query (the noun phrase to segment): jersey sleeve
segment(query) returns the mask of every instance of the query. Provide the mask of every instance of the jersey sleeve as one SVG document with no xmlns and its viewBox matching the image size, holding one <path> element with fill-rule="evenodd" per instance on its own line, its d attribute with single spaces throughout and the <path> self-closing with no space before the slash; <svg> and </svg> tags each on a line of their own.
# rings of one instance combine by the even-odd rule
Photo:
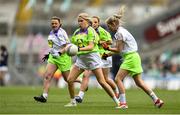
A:
<svg viewBox="0 0 180 115">
<path fill-rule="evenodd" d="M 65 31 L 63 30 L 60 31 L 56 34 L 58 35 L 56 35 L 60 42 L 59 42 L 61 45 L 69 43 L 69 40 L 67 35 Z"/>
<path fill-rule="evenodd" d="M 76 34 L 79 30 L 78 28 L 73 34 L 70 40 L 72 42 L 70 43 L 76 44 L 75 36 Z"/>
<path fill-rule="evenodd" d="M 110 33 L 106 31 L 106 30 L 102 28 L 102 30 L 101 28 L 99 32 L 100 36 L 99 34 L 100 40 L 106 41 L 110 41 L 109 40 L 111 41 L 112 40 L 111 37 Z"/>
<path fill-rule="evenodd" d="M 67 43 L 70 43 L 70 41 L 68 36 L 65 30 L 64 32 L 64 36 Z"/>
<path fill-rule="evenodd" d="M 122 33 L 121 32 L 117 32 L 115 35 L 115 40 L 120 40 L 125 41 L 125 40 Z"/>
<path fill-rule="evenodd" d="M 92 30 L 94 29 L 88 28 L 88 41 L 94 41 L 95 37 L 95 32 Z"/>
<path fill-rule="evenodd" d="M 88 41 L 93 41 L 94 43 L 98 43 L 99 39 L 99 38 L 95 30 L 91 27 L 89 27 L 88 30 Z"/>
<path fill-rule="evenodd" d="M 71 43 L 75 44 L 75 37 L 74 34 L 71 38 Z"/>
</svg>

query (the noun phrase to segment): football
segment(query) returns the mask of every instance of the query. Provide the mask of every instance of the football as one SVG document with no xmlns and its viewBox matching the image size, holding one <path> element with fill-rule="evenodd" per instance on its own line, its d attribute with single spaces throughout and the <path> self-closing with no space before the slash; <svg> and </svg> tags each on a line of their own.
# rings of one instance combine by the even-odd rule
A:
<svg viewBox="0 0 180 115">
<path fill-rule="evenodd" d="M 76 55 L 78 51 L 78 47 L 77 46 L 73 44 L 69 44 L 67 47 L 66 52 L 69 56 L 75 56 Z"/>
</svg>

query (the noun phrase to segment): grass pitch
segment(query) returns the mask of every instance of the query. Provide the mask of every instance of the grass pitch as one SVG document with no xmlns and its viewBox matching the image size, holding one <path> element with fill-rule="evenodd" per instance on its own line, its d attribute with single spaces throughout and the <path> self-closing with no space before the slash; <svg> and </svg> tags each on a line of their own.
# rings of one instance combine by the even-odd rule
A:
<svg viewBox="0 0 180 115">
<path fill-rule="evenodd" d="M 164 106 L 160 109 L 154 107 L 152 102 L 150 98 L 141 90 L 139 89 L 135 89 L 127 90 L 126 92 L 128 104 L 129 108 L 125 110 L 117 109 L 116 110 L 115 105 L 111 98 L 106 94 L 104 90 L 100 89 L 96 89 L 90 88 L 86 93 L 83 102 L 76 107 L 74 107 L 68 108 L 63 106 L 68 103 L 70 98 L 67 89 L 61 89 L 53 87 L 50 90 L 48 99 L 47 103 L 41 103 L 34 101 L 33 97 L 38 95 L 42 93 L 42 88 L 40 87 L 27 87 L 21 86 L 23 87 L 0 87 L 0 114 L 176 114 L 180 113 L 180 92 L 178 91 L 156 90 L 155 91 L 156 94 L 165 102 Z"/>
</svg>

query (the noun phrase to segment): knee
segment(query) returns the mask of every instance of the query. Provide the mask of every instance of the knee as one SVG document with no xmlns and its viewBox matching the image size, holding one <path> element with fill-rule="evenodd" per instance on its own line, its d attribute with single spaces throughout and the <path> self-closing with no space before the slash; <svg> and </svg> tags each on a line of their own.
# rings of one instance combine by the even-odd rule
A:
<svg viewBox="0 0 180 115">
<path fill-rule="evenodd" d="M 66 82 L 70 84 L 74 82 L 75 81 L 71 78 L 73 77 L 68 77 L 66 80 Z"/>
<path fill-rule="evenodd" d="M 120 76 L 116 76 L 115 79 L 115 81 L 116 83 L 120 81 L 120 82 L 123 81 L 124 77 Z"/>
<path fill-rule="evenodd" d="M 119 83 L 117 82 L 121 80 L 117 77 L 115 77 L 115 81 L 114 79 L 115 83 Z"/>
<path fill-rule="evenodd" d="M 105 79 L 105 82 L 108 83 L 108 79 Z"/>
<path fill-rule="evenodd" d="M 71 79 L 67 78 L 66 83 L 67 81 L 68 86 L 72 86 L 74 83 L 75 82 Z"/>
<path fill-rule="evenodd" d="M 107 82 L 103 81 L 99 81 L 99 83 L 102 87 L 106 85 L 104 84 Z"/>
<path fill-rule="evenodd" d="M 54 76 L 50 73 L 46 73 L 45 72 L 44 79 L 48 81 L 52 79 L 51 78 Z"/>
<path fill-rule="evenodd" d="M 110 78 L 109 80 L 108 76 L 104 77 L 105 81 L 108 82 L 109 82 Z"/>
</svg>

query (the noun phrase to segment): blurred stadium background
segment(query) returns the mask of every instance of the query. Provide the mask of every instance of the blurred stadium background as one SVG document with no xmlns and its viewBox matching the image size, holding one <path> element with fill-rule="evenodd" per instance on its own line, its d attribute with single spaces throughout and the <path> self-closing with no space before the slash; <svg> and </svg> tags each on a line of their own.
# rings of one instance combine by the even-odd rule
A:
<svg viewBox="0 0 180 115">
<path fill-rule="evenodd" d="M 8 65 L 9 71 L 5 78 L 6 84 L 8 86 L 21 85 L 32 86 L 30 85 L 37 86 L 42 85 L 42 75 L 44 71 L 45 65 L 41 63 L 41 58 L 47 50 L 47 39 L 50 29 L 50 18 L 55 15 L 60 17 L 63 22 L 63 27 L 67 32 L 70 38 L 77 25 L 77 18 L 78 13 L 85 12 L 89 13 L 91 15 L 98 15 L 102 19 L 101 23 L 105 28 L 104 20 L 109 16 L 116 12 L 120 7 L 122 5 L 127 5 L 127 8 L 124 19 L 125 23 L 124 26 L 133 34 L 137 41 L 139 46 L 139 51 L 142 58 L 142 62 L 144 70 L 143 79 L 153 88 L 157 88 L 177 90 L 180 89 L 180 17 L 180 0 L 0 0 L 0 45 L 3 45 L 7 46 L 9 53 L 9 61 Z M 111 73 L 112 78 L 115 75 L 120 63 L 121 58 L 116 54 L 113 58 L 113 67 Z M 61 75 L 59 71 L 55 75 L 55 80 L 60 79 L 57 84 L 60 87 L 64 87 L 66 84 L 59 78 Z M 134 87 L 134 82 L 129 78 L 124 80 L 126 88 Z M 98 86 L 97 82 L 90 82 L 90 86 Z M 94 80 L 93 75 L 90 80 Z"/>
</svg>

